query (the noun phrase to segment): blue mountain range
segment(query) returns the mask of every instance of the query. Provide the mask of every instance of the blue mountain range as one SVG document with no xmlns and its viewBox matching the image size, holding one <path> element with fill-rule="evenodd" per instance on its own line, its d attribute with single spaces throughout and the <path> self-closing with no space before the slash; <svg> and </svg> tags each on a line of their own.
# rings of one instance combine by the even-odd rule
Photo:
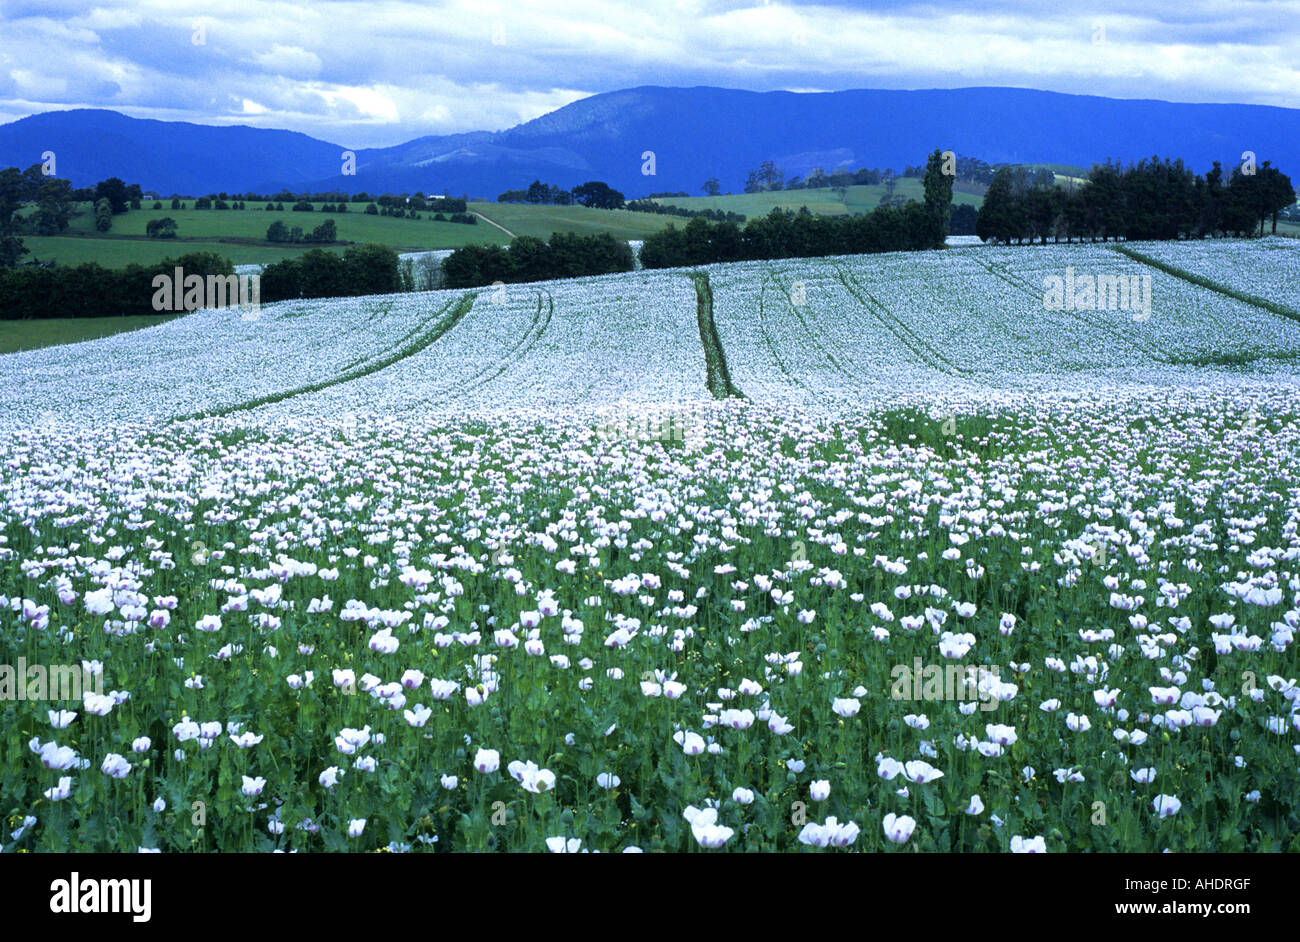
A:
<svg viewBox="0 0 1300 942">
<path fill-rule="evenodd" d="M 1300 180 L 1300 110 L 1242 104 L 1192 104 L 1073 95 L 1026 89 L 989 87 L 940 90 L 853 90 L 821 93 L 755 92 L 708 87 L 679 88 L 647 86 L 594 95 L 504 131 L 420 137 L 393 147 L 354 150 L 356 174 L 342 174 L 345 146 L 289 131 L 138 119 L 107 110 L 70 110 L 37 114 L 0 127 L 0 166 L 29 167 L 47 150 L 56 153 L 58 175 L 82 187 L 113 175 L 163 195 L 288 190 L 449 193 L 490 199 L 507 189 L 524 189 L 534 179 L 566 187 L 601 179 L 631 198 L 665 190 L 699 193 L 705 180 L 716 176 L 723 190 L 739 192 L 749 171 L 770 159 L 789 177 L 819 168 L 902 168 L 922 163 L 934 148 L 996 162 L 1041 162 L 1085 166 L 1114 157 L 1125 162 L 1155 155 L 1180 158 L 1199 173 L 1219 159 L 1229 170 L 1248 150 Z"/>
</svg>

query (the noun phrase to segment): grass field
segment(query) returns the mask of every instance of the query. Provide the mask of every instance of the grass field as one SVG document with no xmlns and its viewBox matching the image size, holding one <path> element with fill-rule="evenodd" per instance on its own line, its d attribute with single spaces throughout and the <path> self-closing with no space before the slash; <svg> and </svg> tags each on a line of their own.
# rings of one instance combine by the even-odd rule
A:
<svg viewBox="0 0 1300 942">
<path fill-rule="evenodd" d="M 273 261 L 301 254 L 315 246 L 271 244 L 265 238 L 268 227 L 277 219 L 290 228 L 298 226 L 308 233 L 327 219 L 334 220 L 340 241 L 358 243 L 377 242 L 405 252 L 457 247 L 470 243 L 505 243 L 510 240 L 499 230 L 482 222 L 473 225 L 433 221 L 427 213 L 418 220 L 364 214 L 364 204 L 350 204 L 346 214 L 329 213 L 313 212 L 266 212 L 263 203 L 250 204 L 247 210 L 152 210 L 148 201 L 143 208 L 113 217 L 113 228 L 107 233 L 95 232 L 89 204 L 81 204 L 66 233 L 51 237 L 23 237 L 35 256 L 68 265 L 92 260 L 109 267 L 119 267 L 130 262 L 148 263 L 192 251 L 217 251 L 238 264 Z M 178 222 L 178 238 L 162 240 L 147 238 L 145 229 L 150 221 L 169 216 Z"/>
<path fill-rule="evenodd" d="M 467 244 L 509 244 L 507 233 L 482 220 L 474 225 L 432 221 L 427 213 L 421 220 L 365 215 L 362 204 L 350 204 L 346 214 L 315 212 L 266 212 L 263 203 L 250 204 L 247 210 L 153 210 L 147 201 L 142 209 L 115 216 L 109 233 L 95 232 L 89 204 L 80 204 L 67 232 L 58 236 L 24 236 L 24 242 L 32 254 L 26 257 L 72 265 L 93 261 L 112 269 L 132 263 L 149 264 L 189 252 L 210 251 L 230 258 L 234 264 L 264 264 L 299 255 L 316 246 L 275 244 L 265 241 L 266 230 L 276 219 L 309 232 L 328 218 L 334 220 L 341 242 L 386 244 L 401 253 L 454 248 Z M 543 206 L 471 202 L 468 208 L 513 234 L 548 239 L 555 231 L 588 234 L 610 232 L 619 239 L 638 240 L 671 224 L 682 226 L 684 220 L 675 217 L 572 206 Z M 721 208 L 751 217 L 765 214 L 777 206 L 796 210 L 805 204 L 815 213 L 833 215 L 866 211 L 877 205 L 884 187 L 850 187 L 844 201 L 831 189 L 664 201 L 694 209 Z M 166 215 L 178 221 L 178 238 L 163 240 L 146 237 L 148 222 Z M 908 199 L 921 199 L 920 181 L 900 179 L 896 194 Z M 980 204 L 981 196 L 959 189 L 954 195 L 955 203 Z"/>
<path fill-rule="evenodd" d="M 172 319 L 173 315 L 162 314 L 136 317 L 74 318 L 55 318 L 25 321 L 0 321 L 0 355 L 51 346 L 98 339 L 157 325 Z"/>
<path fill-rule="evenodd" d="M 452 248 L 467 244 L 509 244 L 507 233 L 481 220 L 475 225 L 365 215 L 352 203 L 347 214 L 266 212 L 262 203 L 243 211 L 143 209 L 114 217 L 113 229 L 103 234 L 95 232 L 88 204 L 80 204 L 81 213 L 74 218 L 67 233 L 52 237 L 24 236 L 24 242 L 31 252 L 27 257 L 69 265 L 93 261 L 110 268 L 153 263 L 188 252 L 209 251 L 228 257 L 235 264 L 264 264 L 300 255 L 314 246 L 266 243 L 265 230 L 276 220 L 309 231 L 327 219 L 334 219 L 341 240 L 357 243 L 378 242 L 403 253 Z M 671 223 L 680 227 L 685 221 L 677 217 L 590 208 L 473 202 L 468 207 L 512 233 L 547 239 L 554 232 L 596 233 L 609 231 L 620 239 L 639 240 Z M 668 199 L 661 202 L 693 209 L 722 209 L 754 217 L 767 214 L 774 207 L 796 210 L 805 205 L 814 213 L 828 215 L 864 212 L 877 206 L 884 187 L 849 187 L 843 201 L 833 189 Z M 148 221 L 168 215 L 178 221 L 178 239 L 152 240 L 144 234 Z M 922 199 L 920 181 L 900 178 L 896 194 L 906 199 Z M 959 183 L 953 203 L 980 206 L 982 195 Z M 1300 235 L 1300 225 L 1283 222 L 1278 227 L 1279 234 Z"/>
<path fill-rule="evenodd" d="M 262 203 L 244 210 L 133 210 L 113 218 L 113 227 L 108 233 L 96 233 L 88 204 L 81 204 L 66 233 L 52 237 L 24 236 L 24 242 L 35 258 L 70 265 L 93 261 L 111 268 L 133 263 L 148 264 L 191 251 L 213 251 L 230 258 L 236 264 L 267 263 L 299 255 L 316 246 L 273 244 L 265 240 L 266 229 L 277 219 L 289 227 L 300 226 L 307 233 L 327 219 L 334 220 L 341 242 L 386 244 L 401 253 L 460 247 L 466 244 L 508 244 L 510 236 L 482 220 L 473 225 L 432 221 L 427 213 L 419 220 L 366 215 L 361 204 L 350 204 L 346 214 L 315 212 L 266 212 Z M 611 232 L 620 239 L 639 239 L 666 226 L 670 218 L 646 214 L 572 207 L 471 203 L 469 209 L 494 221 L 515 235 L 531 235 L 546 239 L 555 231 L 585 233 Z M 178 238 L 165 240 L 151 239 L 145 235 L 149 221 L 168 216 L 178 221 Z"/>
<path fill-rule="evenodd" d="M 553 232 L 570 232 L 584 234 L 610 232 L 619 239 L 638 240 L 665 227 L 672 218 L 652 214 L 587 208 L 579 206 L 533 206 L 522 204 L 505 204 L 482 202 L 469 203 L 469 209 L 480 213 L 517 235 L 527 235 L 548 239 Z"/>
<path fill-rule="evenodd" d="M 214 252 L 229 259 L 236 265 L 258 263 L 264 264 L 299 255 L 311 246 L 276 246 L 266 243 L 256 245 L 239 242 L 208 241 L 175 239 L 157 240 L 143 238 L 58 236 L 52 237 L 24 236 L 23 241 L 30 253 L 24 260 L 55 261 L 62 265 L 75 265 L 87 262 L 95 262 L 107 268 L 120 268 L 132 263 L 149 264 L 191 252 Z M 334 246 L 333 251 L 342 251 L 342 246 Z"/>
<path fill-rule="evenodd" d="M 66 234 L 105 237 L 146 237 L 147 224 L 152 220 L 169 216 L 178 222 L 178 239 L 237 239 L 265 242 L 267 228 L 278 219 L 288 227 L 300 226 L 307 233 L 327 220 L 334 220 L 340 241 L 384 243 L 402 251 L 455 247 L 480 235 L 481 222 L 474 225 L 432 220 L 432 214 L 423 214 L 420 220 L 365 214 L 363 204 L 349 204 L 348 213 L 322 213 L 318 202 L 314 212 L 266 211 L 263 204 L 250 204 L 246 210 L 154 210 L 146 207 L 113 217 L 113 228 L 106 234 L 97 233 L 93 226 L 93 215 L 86 210 L 73 219 Z M 490 240 L 500 234 L 496 230 L 484 237 Z M 79 204 L 81 209 L 88 210 L 88 204 Z"/>
<path fill-rule="evenodd" d="M 716 209 L 744 214 L 748 217 L 763 216 L 775 208 L 796 210 L 806 205 L 810 212 L 821 215 L 842 215 L 868 211 L 878 206 L 886 191 L 884 185 L 847 187 L 844 199 L 832 188 L 820 188 L 803 190 L 724 195 L 716 197 L 662 198 L 658 202 L 690 209 Z M 958 183 L 954 188 L 953 205 L 971 204 L 978 208 L 983 198 L 984 187 Z M 921 201 L 923 197 L 922 181 L 912 178 L 898 178 L 894 195 L 909 200 Z"/>
<path fill-rule="evenodd" d="M 1300 242 L 1271 239 L 1190 244 L 1052 245 L 714 265 L 486 289 L 274 303 L 249 320 L 235 310 L 201 310 L 140 333 L 0 357 L 0 665 L 28 664 L 23 698 L 1 671 L 0 852 L 313 851 L 1259 852 L 1300 851 L 1300 464 Z M 1148 303 L 1047 305 L 1044 284 L 1065 274 L 1139 279 Z M 75 693 L 51 687 L 57 671 L 86 683 Z"/>
</svg>

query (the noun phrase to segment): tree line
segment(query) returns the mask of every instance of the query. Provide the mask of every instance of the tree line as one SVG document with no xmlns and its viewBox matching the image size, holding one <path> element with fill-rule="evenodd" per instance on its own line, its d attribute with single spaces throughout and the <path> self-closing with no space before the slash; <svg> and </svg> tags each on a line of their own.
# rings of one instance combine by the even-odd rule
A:
<svg viewBox="0 0 1300 942">
<path fill-rule="evenodd" d="M 747 217 L 743 214 L 719 209 L 692 209 L 656 202 L 653 197 L 627 202 L 624 208 L 630 211 L 682 217 L 687 218 L 703 217 L 715 221 L 729 221 L 737 223 L 744 223 Z M 677 194 L 667 194 L 672 197 Z"/>
<path fill-rule="evenodd" d="M 976 227 L 978 212 L 975 206 L 968 204 L 962 204 L 953 207 L 949 228 L 949 234 L 971 236 L 976 235 Z"/>
<path fill-rule="evenodd" d="M 797 174 L 787 177 L 784 170 L 776 166 L 775 161 L 767 160 L 747 174 L 743 189 L 746 194 L 776 191 L 827 188 L 846 188 L 852 186 L 875 186 L 898 175 L 893 169 L 860 168 L 852 171 L 846 168 L 838 168 L 828 173 L 823 167 L 814 167 L 806 177 Z M 702 187 L 703 192 L 710 196 L 721 195 L 721 188 L 717 178 L 710 178 Z"/>
<path fill-rule="evenodd" d="M 554 233 L 548 242 L 532 236 L 518 236 L 506 247 L 495 245 L 469 245 L 456 250 L 442 261 L 444 285 L 449 288 L 481 287 L 498 283 L 529 282 L 631 271 L 635 266 L 630 245 L 608 233 L 589 235 Z"/>
<path fill-rule="evenodd" d="M 813 216 L 806 207 L 795 213 L 778 208 L 742 227 L 733 222 L 711 222 L 703 217 L 694 218 L 680 231 L 673 225 L 646 237 L 640 252 L 640 261 L 645 268 L 679 267 L 731 261 L 855 254 L 936 248 L 943 246 L 951 215 L 952 178 L 943 173 L 943 154 L 936 149 L 927 162 L 924 183 L 924 202 L 911 201 L 902 207 L 883 206 L 865 214 L 853 216 Z"/>
<path fill-rule="evenodd" d="M 441 212 L 466 212 L 469 197 L 431 196 L 423 192 L 392 194 L 388 193 L 373 195 L 363 191 L 353 194 L 335 190 L 320 192 L 295 192 L 283 189 L 274 194 L 218 192 L 201 195 L 198 199 L 207 201 L 208 205 L 214 205 L 218 200 L 230 203 L 306 203 L 359 204 L 374 203 L 382 207 L 408 207 L 418 211 Z M 173 194 L 169 197 L 174 201 L 195 198 L 189 195 Z"/>
<path fill-rule="evenodd" d="M 846 189 L 851 186 L 864 186 L 887 185 L 899 179 L 924 177 L 926 164 L 907 165 L 901 173 L 889 168 L 861 168 L 853 170 L 843 167 L 827 172 L 823 167 L 814 167 L 805 178 L 797 174 L 787 177 L 784 171 L 769 160 L 748 173 L 744 186 L 744 193 L 828 188 L 833 189 Z M 988 184 L 999 169 L 1020 167 L 1024 165 L 1003 163 L 991 164 L 978 158 L 954 154 L 954 181 L 978 184 Z M 711 178 L 702 186 L 702 191 L 709 196 L 721 195 L 722 191 L 717 178 Z"/>
<path fill-rule="evenodd" d="M 1226 182 L 1220 161 L 1205 175 L 1197 175 L 1180 161 L 1154 157 L 1124 166 L 1115 160 L 1094 166 L 1082 185 L 1057 186 L 1050 171 L 1028 172 L 1024 167 L 1003 167 L 995 171 L 976 219 L 976 233 L 982 240 L 1009 243 L 1086 240 L 1167 240 L 1213 236 L 1262 234 L 1270 216 L 1275 234 L 1278 215 L 1296 202 L 1296 192 L 1289 178 L 1266 161 L 1256 166 L 1252 160 L 1235 168 Z"/>
<path fill-rule="evenodd" d="M 425 200 L 418 195 L 410 198 L 385 195 L 373 201 L 363 195 L 362 199 L 351 199 L 352 203 L 368 202 L 363 211 L 368 214 L 418 217 L 420 212 L 437 213 L 440 220 L 445 212 L 454 216 L 467 216 L 467 200 L 460 198 L 444 198 Z M 250 200 L 237 196 L 232 198 L 223 193 L 199 197 L 194 202 L 194 210 L 244 210 Z M 287 197 L 292 211 L 305 212 L 316 211 L 314 202 L 322 202 L 318 197 L 297 197 L 289 193 Z M 345 199 L 335 202 L 323 202 L 319 211 L 329 213 L 348 213 L 349 200 Z M 264 204 L 265 211 L 285 211 L 285 200 L 270 199 Z M 187 208 L 181 197 L 171 197 L 170 209 L 183 210 Z M 156 199 L 151 206 L 155 210 L 164 209 L 162 201 Z M 254 195 L 251 202 L 260 202 L 266 198 Z"/>
<path fill-rule="evenodd" d="M 365 205 L 363 213 L 367 215 L 376 215 L 385 217 L 419 219 L 423 218 L 421 213 L 432 213 L 430 219 L 465 224 L 477 224 L 478 219 L 475 215 L 466 211 L 467 203 L 461 199 L 449 199 L 430 202 L 415 198 L 407 200 L 386 196 Z M 323 213 L 348 214 L 347 202 L 331 203 L 327 202 L 322 204 L 319 211 Z M 290 210 L 296 212 L 313 212 L 317 210 L 311 201 L 301 199 L 291 205 Z M 267 202 L 264 207 L 266 211 L 284 211 L 284 203 Z M 226 208 L 218 204 L 217 208 Z"/>
<path fill-rule="evenodd" d="M 119 178 L 110 178 L 91 187 L 73 188 L 69 180 L 44 174 L 43 164 L 37 163 L 23 171 L 14 166 L 0 171 L 0 269 L 16 266 L 29 251 L 23 244 L 21 235 L 52 236 L 66 230 L 74 213 L 74 204 L 87 201 L 93 204 L 96 229 L 103 232 L 111 228 L 113 216 L 138 208 L 143 195 L 139 184 L 127 184 Z M 33 211 L 24 215 L 23 210 L 30 204 Z"/>
<path fill-rule="evenodd" d="M 263 303 L 300 298 L 343 297 L 392 293 L 401 290 L 397 252 L 383 245 L 369 244 L 347 248 L 342 256 L 316 248 L 296 258 L 287 259 L 265 266 L 260 274 L 260 298 Z"/>
<path fill-rule="evenodd" d="M 590 208 L 613 209 L 623 208 L 625 203 L 624 195 L 602 181 L 589 181 L 568 190 L 536 179 L 525 190 L 507 190 L 497 197 L 498 203 L 527 203 L 537 205 L 582 205 Z"/>
<path fill-rule="evenodd" d="M 266 235 L 267 241 L 278 243 L 332 243 L 337 241 L 337 231 L 335 221 L 331 219 L 327 219 L 309 233 L 305 233 L 302 227 L 295 226 L 291 228 L 279 220 L 274 221 L 268 229 Z"/>
<path fill-rule="evenodd" d="M 153 308 L 154 278 L 159 275 L 173 276 L 177 267 L 185 274 L 228 276 L 234 273 L 231 261 L 214 253 L 191 253 L 149 265 L 131 264 L 122 269 L 107 269 L 97 263 L 89 262 L 73 266 L 48 267 L 27 265 L 0 270 L 0 321 L 58 317 L 138 316 L 160 313 Z"/>
<path fill-rule="evenodd" d="M 980 159 L 957 154 L 954 158 L 955 181 L 982 184 L 988 184 L 997 170 L 1003 167 L 1015 167 L 1024 165 L 999 163 L 991 165 Z M 903 178 L 918 178 L 924 175 L 924 165 L 907 166 L 902 174 Z"/>
</svg>

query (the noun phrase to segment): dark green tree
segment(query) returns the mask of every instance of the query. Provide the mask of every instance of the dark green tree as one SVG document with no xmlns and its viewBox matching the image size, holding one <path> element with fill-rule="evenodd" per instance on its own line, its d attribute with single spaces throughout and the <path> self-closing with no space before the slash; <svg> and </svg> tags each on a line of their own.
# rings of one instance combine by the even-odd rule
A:
<svg viewBox="0 0 1300 942">
<path fill-rule="evenodd" d="M 1019 205 L 1013 186 L 1013 175 L 1011 167 L 1002 167 L 995 172 L 985 194 L 976 219 L 976 234 L 982 241 L 993 241 L 1009 244 L 1013 238 L 1021 238 L 1025 228 L 1023 220 L 1023 207 Z"/>
<path fill-rule="evenodd" d="M 763 162 L 757 169 L 750 172 L 747 177 L 744 192 L 752 193 L 781 190 L 784 184 L 784 173 L 769 159 Z"/>
<path fill-rule="evenodd" d="M 952 209 L 952 197 L 954 177 L 943 172 L 945 160 L 942 152 L 937 148 L 928 158 L 924 173 L 923 184 L 925 210 L 931 221 L 932 244 L 936 249 L 944 244 L 948 232 Z"/>
<path fill-rule="evenodd" d="M 337 234 L 335 221 L 332 219 L 328 219 L 314 229 L 310 237 L 310 242 L 323 243 L 331 243 L 337 241 Z"/>
<path fill-rule="evenodd" d="M 31 230 L 38 235 L 55 235 L 67 229 L 73 212 L 72 190 L 69 181 L 46 177 L 36 193 L 36 209 L 30 220 Z"/>
<path fill-rule="evenodd" d="M 976 235 L 975 227 L 977 212 L 976 208 L 969 204 L 962 204 L 954 207 L 951 217 L 949 231 L 953 235 Z"/>
<path fill-rule="evenodd" d="M 175 220 L 171 217 L 162 217 L 164 218 L 149 221 L 146 227 L 146 233 L 148 237 L 161 239 L 176 238 L 178 226 Z"/>
<path fill-rule="evenodd" d="M 16 166 L 0 171 L 0 268 L 11 268 L 16 266 L 21 256 L 28 252 L 17 233 L 18 222 L 17 215 L 27 188 L 27 183 Z"/>
<path fill-rule="evenodd" d="M 348 247 L 343 256 L 343 264 L 348 293 L 354 295 L 365 295 L 389 293 L 399 290 L 400 284 L 397 253 L 387 246 L 375 244 Z"/>
<path fill-rule="evenodd" d="M 108 200 L 112 214 L 120 214 L 126 212 L 131 198 L 128 194 L 128 187 L 120 178 L 112 177 L 98 183 L 95 189 L 95 199 L 96 203 L 103 198 Z"/>
<path fill-rule="evenodd" d="M 606 183 L 599 181 L 590 181 L 573 188 L 571 192 L 572 200 L 588 207 L 607 209 L 618 209 L 623 207 L 625 201 L 622 193 L 609 187 Z"/>
<path fill-rule="evenodd" d="M 509 248 L 512 272 L 512 279 L 521 282 L 534 282 L 553 277 L 553 263 L 549 246 L 544 240 L 533 236 L 522 235 L 515 238 Z"/>
</svg>

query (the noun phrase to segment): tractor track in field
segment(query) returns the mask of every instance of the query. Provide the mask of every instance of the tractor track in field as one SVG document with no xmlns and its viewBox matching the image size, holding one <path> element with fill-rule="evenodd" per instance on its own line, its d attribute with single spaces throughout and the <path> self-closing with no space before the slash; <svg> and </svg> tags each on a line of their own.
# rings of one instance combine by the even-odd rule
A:
<svg viewBox="0 0 1300 942">
<path fill-rule="evenodd" d="M 713 294 L 708 272 L 701 269 L 692 275 L 696 290 L 697 302 L 697 323 L 705 360 L 706 378 L 706 388 L 715 399 L 737 398 L 747 398 L 732 382 L 720 337 L 713 314 Z"/>
<path fill-rule="evenodd" d="M 758 307 L 760 333 L 776 364 L 784 376 L 802 388 L 815 395 L 820 395 L 820 391 L 810 386 L 792 372 L 780 354 L 768 326 L 766 311 L 764 300 L 767 289 L 767 281 L 765 277 L 760 284 Z"/>
<path fill-rule="evenodd" d="M 182 422 L 201 418 L 225 416 L 276 403 L 299 396 L 313 393 L 371 375 L 414 356 L 435 342 L 456 326 L 472 308 L 476 294 L 466 293 L 444 305 L 435 315 L 421 322 L 421 326 L 430 325 L 422 334 L 419 327 L 408 333 L 402 340 L 353 369 L 343 370 L 328 379 L 275 393 L 268 394 L 230 406 L 214 408 L 172 418 L 172 422 Z"/>
<path fill-rule="evenodd" d="M 1279 316 L 1295 321 L 1300 321 L 1300 311 L 1283 304 L 1261 297 L 1236 290 L 1206 277 L 1166 262 L 1155 257 L 1126 246 L 1116 244 L 1106 246 L 1109 250 L 1162 272 L 1172 277 Z"/>
<path fill-rule="evenodd" d="M 515 345 L 497 362 L 481 370 L 467 381 L 455 384 L 459 390 L 458 397 L 481 388 L 503 374 L 512 366 L 516 364 L 532 350 L 549 328 L 554 312 L 554 300 L 550 290 L 543 288 L 534 289 L 537 300 L 537 306 L 529 325 Z"/>
<path fill-rule="evenodd" d="M 958 365 L 948 358 L 896 316 L 859 281 L 842 266 L 836 264 L 835 269 L 839 279 L 851 296 L 891 334 L 923 362 L 941 372 L 954 376 L 973 376 L 976 371 Z"/>
<path fill-rule="evenodd" d="M 800 310 L 801 305 L 795 305 L 790 299 L 790 293 L 788 287 L 782 284 L 778 277 L 772 272 L 766 272 L 764 281 L 771 280 L 775 287 L 781 292 L 793 314 L 811 343 L 831 365 L 836 372 L 845 378 L 851 380 L 865 379 L 850 368 L 839 362 L 823 339 L 822 334 L 810 325 Z"/>
<path fill-rule="evenodd" d="M 1156 347 L 1135 336 L 1131 332 L 1103 319 L 1088 318 L 1083 311 L 1075 308 L 1061 312 L 1103 333 L 1118 337 L 1129 345 L 1157 361 L 1168 364 L 1174 361 Z M 1034 299 L 1041 304 L 1043 300 L 1043 294 L 1039 287 L 1026 279 L 1009 271 L 1002 265 L 996 262 L 982 260 L 972 256 L 976 264 L 998 279 Z"/>
<path fill-rule="evenodd" d="M 759 306 L 759 326 L 763 340 L 781 371 L 787 378 L 817 399 L 829 398 L 844 401 L 845 396 L 822 385 L 817 386 L 811 385 L 792 372 L 788 364 L 781 356 L 769 328 L 765 299 L 769 280 L 780 294 L 784 302 L 794 312 L 795 317 L 813 345 L 840 376 L 850 381 L 853 386 L 875 382 L 875 378 L 860 373 L 841 364 L 822 341 L 818 333 L 806 320 L 796 306 L 791 301 L 788 289 L 783 286 L 775 274 L 768 271 L 760 283 Z M 846 399 L 853 402 L 856 398 L 851 391 Z"/>
<path fill-rule="evenodd" d="M 474 216 L 476 216 L 489 224 L 497 228 L 511 238 L 516 238 L 515 234 L 500 224 L 480 213 L 476 211 L 471 211 Z"/>
</svg>

